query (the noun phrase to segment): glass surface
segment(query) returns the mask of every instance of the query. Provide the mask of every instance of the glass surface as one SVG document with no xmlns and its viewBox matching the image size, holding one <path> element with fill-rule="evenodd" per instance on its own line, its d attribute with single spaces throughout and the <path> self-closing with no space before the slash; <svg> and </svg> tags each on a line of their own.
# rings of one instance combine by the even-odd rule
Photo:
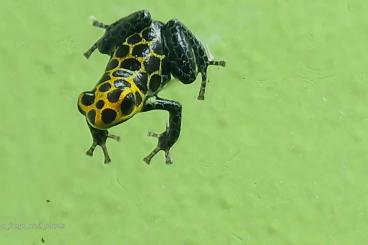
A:
<svg viewBox="0 0 368 245">
<path fill-rule="evenodd" d="M 367 222 L 368 132 L 368 76 L 367 42 L 368 4 L 364 1 L 278 1 L 240 0 L 134 1 L 81 1 L 63 0 L 17 1 L 1 0 L 0 43 L 0 186 L 0 244 L 142 244 L 146 245 L 197 244 L 283 244 L 368 244 Z M 182 135 L 171 151 L 174 165 L 166 166 L 162 151 L 147 166 L 142 159 L 156 146 L 156 139 L 147 137 L 147 131 L 163 132 L 169 114 L 160 111 L 141 113 L 125 123 L 111 129 L 111 133 L 121 136 L 121 142 L 108 141 L 112 163 L 104 166 L 102 151 L 98 147 L 93 158 L 84 155 L 92 141 L 84 119 L 77 110 L 76 101 L 80 92 L 91 89 L 103 73 L 108 57 L 95 52 L 88 61 L 82 55 L 104 32 L 91 26 L 90 15 L 108 24 L 139 9 L 149 9 L 154 18 L 165 22 L 173 18 L 179 19 L 208 47 L 216 58 L 226 60 L 227 67 L 210 67 L 208 71 L 209 82 L 204 102 L 196 100 L 200 84 L 200 75 L 195 83 L 186 85 L 174 80 L 160 95 L 183 104 Z"/>
</svg>

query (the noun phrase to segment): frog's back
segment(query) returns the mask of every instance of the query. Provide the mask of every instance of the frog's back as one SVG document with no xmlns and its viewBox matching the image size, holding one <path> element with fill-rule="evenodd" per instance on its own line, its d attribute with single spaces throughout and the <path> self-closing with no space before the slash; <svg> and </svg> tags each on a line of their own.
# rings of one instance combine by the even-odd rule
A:
<svg viewBox="0 0 368 245">
<path fill-rule="evenodd" d="M 156 94 L 170 79 L 170 73 L 168 68 L 167 59 L 164 54 L 161 37 L 161 28 L 164 24 L 158 21 L 153 21 L 151 25 L 140 32 L 134 34 L 123 40 L 121 44 L 116 47 L 106 67 L 105 77 L 112 80 L 120 78 L 129 74 L 135 77 L 134 81 L 144 94 L 151 95 Z"/>
</svg>

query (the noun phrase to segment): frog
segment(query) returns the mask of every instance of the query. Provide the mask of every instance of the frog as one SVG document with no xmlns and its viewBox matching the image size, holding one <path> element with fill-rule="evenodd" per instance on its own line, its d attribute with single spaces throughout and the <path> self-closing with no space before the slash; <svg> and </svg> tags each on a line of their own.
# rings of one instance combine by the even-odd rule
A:
<svg viewBox="0 0 368 245">
<path fill-rule="evenodd" d="M 170 150 L 177 141 L 181 132 L 182 106 L 178 101 L 161 98 L 159 94 L 173 78 L 184 84 L 190 84 L 194 82 L 200 72 L 202 78 L 197 99 L 204 100 L 207 78 L 207 67 L 211 65 L 216 66 L 225 66 L 225 61 L 212 59 L 204 46 L 183 23 L 176 19 L 171 19 L 165 23 L 161 21 L 152 19 L 149 10 L 139 10 L 118 20 L 109 25 L 93 18 L 93 26 L 104 29 L 105 33 L 83 55 L 88 59 L 96 49 L 101 53 L 110 57 L 102 76 L 91 90 L 82 92 L 78 98 L 78 110 L 84 116 L 92 137 L 92 144 L 85 154 L 92 156 L 97 146 L 101 146 L 104 156 L 104 163 L 111 162 L 106 143 L 108 138 L 119 141 L 121 137 L 108 133 L 109 129 L 128 120 L 138 113 L 159 110 L 169 112 L 169 118 L 164 131 L 160 133 L 149 132 L 148 135 L 157 138 L 158 142 L 156 147 L 143 159 L 148 165 L 157 153 L 161 151 L 165 153 L 165 164 L 173 164 Z"/>
</svg>

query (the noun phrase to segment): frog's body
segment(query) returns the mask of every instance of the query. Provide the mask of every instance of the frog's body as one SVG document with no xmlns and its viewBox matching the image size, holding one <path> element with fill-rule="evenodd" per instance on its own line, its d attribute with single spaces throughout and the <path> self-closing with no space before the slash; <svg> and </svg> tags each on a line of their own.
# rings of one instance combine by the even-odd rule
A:
<svg viewBox="0 0 368 245">
<path fill-rule="evenodd" d="M 107 129 L 127 120 L 139 112 L 154 110 L 166 110 L 170 112 L 169 124 L 165 132 L 158 134 L 150 133 L 159 139 L 158 146 L 144 159 L 148 164 L 152 158 L 159 150 L 165 150 L 166 163 L 171 163 L 169 150 L 179 137 L 181 121 L 181 106 L 178 102 L 162 99 L 157 96 L 159 92 L 171 78 L 171 74 L 184 83 L 190 83 L 195 80 L 198 72 L 202 73 L 202 85 L 198 99 L 203 99 L 206 79 L 207 65 L 224 65 L 224 61 L 210 61 L 201 43 L 187 30 L 185 26 L 176 20 L 172 20 L 165 24 L 161 22 L 152 20 L 148 11 L 138 11 L 108 26 L 95 20 L 94 25 L 106 29 L 105 35 L 84 54 L 88 58 L 97 47 L 101 53 L 110 55 L 110 59 L 106 67 L 105 72 L 93 90 L 81 93 L 78 102 L 78 109 L 85 116 L 93 138 L 93 143 L 87 154 L 92 155 L 97 144 L 101 146 L 105 155 L 105 163 L 110 161 L 105 144 L 107 138 L 117 138 L 119 137 L 108 134 Z"/>
<path fill-rule="evenodd" d="M 161 32 L 162 23 L 155 21 L 149 26 L 145 28 L 140 32 L 130 36 L 114 49 L 106 68 L 105 72 L 95 87 L 94 95 L 95 99 L 93 104 L 80 102 L 79 106 L 82 111 L 87 112 L 86 116 L 93 127 L 100 129 L 105 129 L 125 121 L 136 113 L 141 111 L 146 98 L 156 95 L 161 89 L 170 79 L 170 75 L 167 60 L 162 47 Z M 121 103 L 121 98 L 130 98 L 134 103 L 125 102 Z M 120 108 L 120 104 L 125 105 L 125 108 Z"/>
</svg>

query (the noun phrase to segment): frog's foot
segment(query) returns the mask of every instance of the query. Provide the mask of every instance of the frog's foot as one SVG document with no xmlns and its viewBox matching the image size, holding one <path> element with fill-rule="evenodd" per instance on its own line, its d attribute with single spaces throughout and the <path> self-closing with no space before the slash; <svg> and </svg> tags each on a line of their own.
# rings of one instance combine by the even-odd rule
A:
<svg viewBox="0 0 368 245">
<path fill-rule="evenodd" d="M 207 79 L 207 71 L 206 69 L 203 73 L 202 71 L 202 80 L 200 90 L 197 99 L 200 100 L 204 100 L 204 96 L 206 87 Z M 208 61 L 208 65 L 220 66 L 225 67 L 226 63 L 225 61 L 220 61 L 210 60 L 212 61 Z M 207 69 L 207 67 L 205 68 Z"/>
<path fill-rule="evenodd" d="M 104 163 L 106 164 L 111 162 L 111 160 L 109 156 L 105 142 L 99 144 L 101 148 L 102 148 L 104 156 Z M 96 141 L 93 141 L 92 146 L 90 147 L 86 153 L 89 156 L 93 156 L 94 151 L 96 147 L 98 144 Z M 113 134 L 108 134 L 107 137 L 113 139 L 117 141 L 120 141 L 120 136 L 112 135 Z"/>
<path fill-rule="evenodd" d="M 158 138 L 158 143 L 156 147 L 157 148 L 154 148 L 150 154 L 144 158 L 144 161 L 148 164 L 150 164 L 151 159 L 161 150 L 162 150 L 165 152 L 166 164 L 171 164 L 173 163 L 172 159 L 170 155 L 170 148 L 167 144 L 166 142 L 168 141 L 168 128 L 166 131 L 160 134 L 159 134 L 152 132 L 148 132 L 148 136 Z"/>
<path fill-rule="evenodd" d="M 106 24 L 105 24 L 102 22 L 97 20 L 96 17 L 92 16 L 91 15 L 92 24 L 95 28 L 96 27 L 104 29 L 106 29 L 110 26 Z"/>
<path fill-rule="evenodd" d="M 218 61 L 213 60 L 209 61 L 209 65 L 212 65 L 225 67 L 226 63 L 227 62 L 220 60 L 222 61 Z"/>
<path fill-rule="evenodd" d="M 105 23 L 99 21 L 94 17 L 92 15 L 91 19 L 92 21 L 92 25 L 99 28 L 106 29 L 110 26 L 106 24 L 103 24 Z M 93 44 L 83 55 L 88 59 L 91 55 L 98 47 L 98 46 L 97 42 Z"/>
</svg>

